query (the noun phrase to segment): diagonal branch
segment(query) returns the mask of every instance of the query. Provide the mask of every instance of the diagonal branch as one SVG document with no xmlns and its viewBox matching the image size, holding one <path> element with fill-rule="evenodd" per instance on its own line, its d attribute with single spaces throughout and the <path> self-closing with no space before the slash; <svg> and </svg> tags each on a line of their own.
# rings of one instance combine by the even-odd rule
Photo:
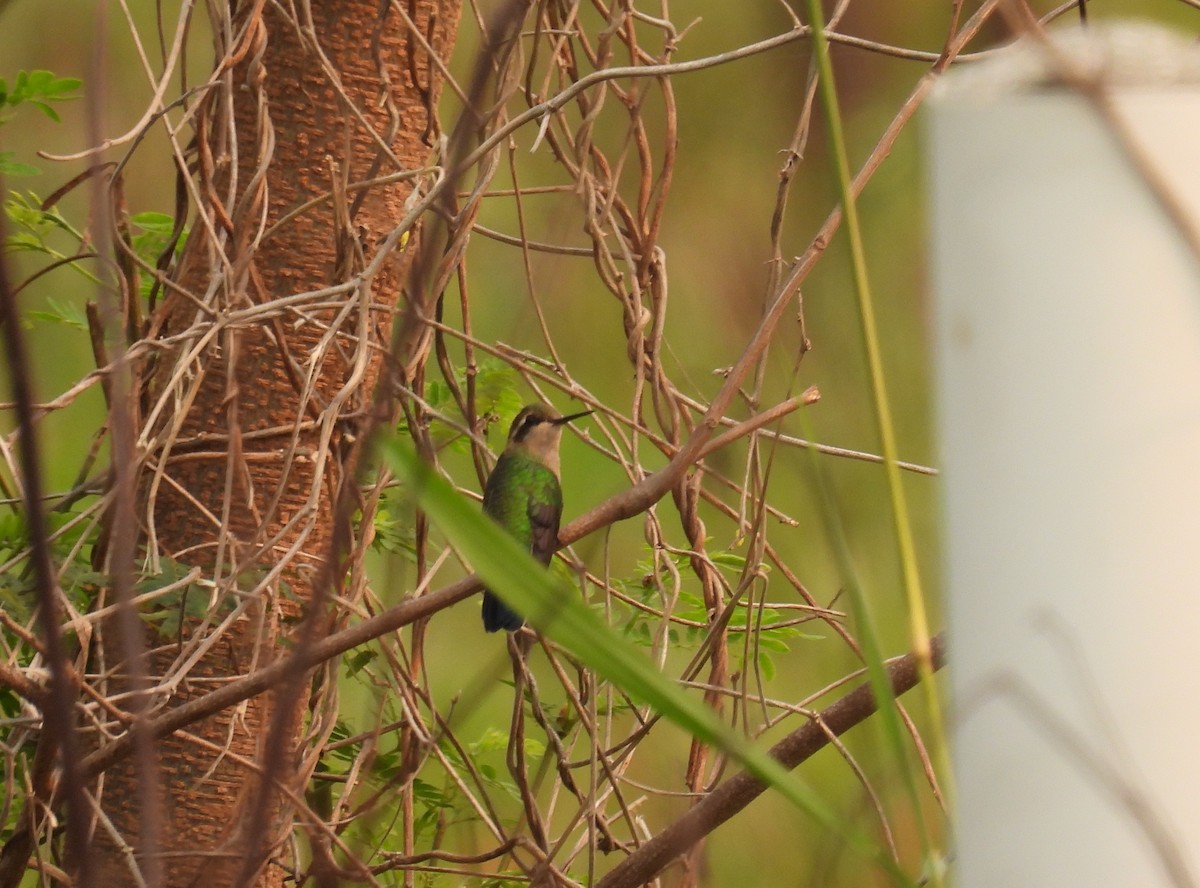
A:
<svg viewBox="0 0 1200 888">
<path fill-rule="evenodd" d="M 595 884 L 597 888 L 628 888 L 645 884 L 693 845 L 743 809 L 766 790 L 766 786 L 748 773 L 741 772 L 712 791 L 685 814 L 644 844 Z M 868 684 L 864 683 L 831 705 L 773 747 L 769 753 L 786 767 L 794 768 L 828 744 L 831 737 L 839 736 L 872 715 L 877 710 L 877 703 Z M 918 655 L 910 653 L 887 662 L 887 672 L 894 695 L 899 695 L 911 689 L 919 682 Z M 940 669 L 945 663 L 945 642 L 940 632 L 930 642 L 933 669 Z"/>
</svg>

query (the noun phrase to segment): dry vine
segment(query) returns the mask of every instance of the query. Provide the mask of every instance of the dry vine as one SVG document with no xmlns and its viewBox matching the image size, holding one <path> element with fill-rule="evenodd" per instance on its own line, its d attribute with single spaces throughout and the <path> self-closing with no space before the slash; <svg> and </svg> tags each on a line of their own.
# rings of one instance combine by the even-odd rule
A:
<svg viewBox="0 0 1200 888">
<path fill-rule="evenodd" d="M 0 611 L 1 750 L 6 773 L 0 887 L 36 870 L 45 885 L 69 871 L 89 885 L 89 849 L 103 846 L 129 884 L 184 884 L 218 863 L 217 884 L 439 884 L 492 875 L 539 884 L 642 885 L 676 862 L 676 884 L 700 885 L 711 866 L 704 840 L 762 788 L 730 774 L 723 751 L 675 735 L 624 689 L 597 680 L 546 639 L 523 658 L 448 607 L 473 595 L 479 584 L 370 454 L 369 441 L 396 429 L 469 496 L 477 496 L 514 407 L 531 398 L 596 410 L 564 444 L 568 498 L 560 553 L 586 599 L 654 661 L 750 739 L 773 741 L 792 767 L 826 744 L 838 751 L 845 803 L 888 861 L 914 878 L 942 845 L 942 795 L 926 746 L 924 713 L 902 711 L 910 766 L 925 779 L 915 801 L 892 789 L 897 773 L 839 736 L 875 710 L 861 677 L 860 629 L 845 617 L 836 582 L 807 583 L 812 542 L 797 539 L 797 480 L 788 476 L 804 449 L 868 465 L 879 456 L 801 437 L 788 422 L 820 397 L 805 371 L 811 335 L 800 293 L 843 221 L 833 202 L 811 226 L 792 220 L 809 159 L 817 69 L 802 67 L 813 31 L 786 3 L 774 33 L 706 55 L 688 49 L 705 27 L 625 1 L 509 3 L 495 17 L 468 3 L 453 65 L 446 58 L 455 31 L 444 4 L 399 0 L 370 5 L 376 26 L 334 41 L 337 14 L 310 0 L 160 5 L 157 35 L 126 19 L 151 96 L 138 122 L 120 137 L 93 131 L 89 150 L 51 160 L 83 167 L 95 213 L 72 259 L 91 268 L 102 286 L 88 318 L 96 368 L 42 403 L 14 398 L 17 432 L 0 437 L 0 492 L 13 512 L 38 491 L 15 435 L 74 412 L 100 389 L 109 408 L 69 489 L 42 498 L 55 522 L 44 532 L 29 520 L 31 545 L 0 550 L 7 588 L 37 590 L 39 609 Z M 677 82 L 766 56 L 799 83 L 770 211 L 755 294 L 712 291 L 677 306 L 670 286 L 675 180 L 687 162 Z M 908 65 L 907 92 L 863 155 L 853 186 L 860 193 L 885 163 L 937 78 L 972 46 L 1004 37 L 995 0 L 961 9 L 930 47 L 896 46 L 855 33 L 854 3 L 840 0 L 826 32 L 847 61 L 868 54 Z M 178 174 L 176 219 L 153 258 L 135 244 L 126 202 L 152 131 L 167 139 Z M 758 320 L 728 329 L 730 365 L 698 383 L 686 315 L 706 303 L 720 326 L 726 300 Z M 189 849 L 155 811 L 234 797 Z M 287 111 L 321 92 L 335 111 L 320 145 Z M 775 849 L 769 854 L 819 877 L 844 846 L 825 834 L 837 854 Z M 210 77 L 191 83 L 183 63 L 213 40 L 218 50 Z M 786 674 L 813 662 L 800 629 L 826 637 L 813 678 Z M 918 681 L 912 656 L 889 664 L 897 694 Z M 278 54 L 286 43 L 305 63 L 282 82 Z M 911 838 L 910 818 L 934 822 L 929 848 Z M 69 843 L 64 854 L 54 830 L 65 800 Z M 6 308 L 32 280 L 5 285 Z M 427 111 L 441 91 L 444 131 Z M 70 188 L 42 202 L 49 214 Z M 909 461 L 914 478 L 934 471 Z"/>
</svg>

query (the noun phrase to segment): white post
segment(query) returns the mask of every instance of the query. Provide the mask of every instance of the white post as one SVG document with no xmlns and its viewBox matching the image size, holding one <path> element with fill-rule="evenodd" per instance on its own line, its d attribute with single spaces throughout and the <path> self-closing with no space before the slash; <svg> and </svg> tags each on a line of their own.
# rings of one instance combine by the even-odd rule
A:
<svg viewBox="0 0 1200 888">
<path fill-rule="evenodd" d="M 958 807 L 956 884 L 962 887 L 1200 885 L 1200 259 L 1138 167 L 1149 168 L 1197 234 L 1200 230 L 1200 50 L 1187 39 L 1130 27 L 1077 34 L 1049 54 L 1033 40 L 949 76 L 928 117 L 939 429 L 943 464 L 947 578 Z M 1099 105 L 1067 86 L 1045 83 L 1064 59 L 1092 73 L 1103 70 L 1114 116 L 1142 160 L 1135 164 Z"/>
</svg>

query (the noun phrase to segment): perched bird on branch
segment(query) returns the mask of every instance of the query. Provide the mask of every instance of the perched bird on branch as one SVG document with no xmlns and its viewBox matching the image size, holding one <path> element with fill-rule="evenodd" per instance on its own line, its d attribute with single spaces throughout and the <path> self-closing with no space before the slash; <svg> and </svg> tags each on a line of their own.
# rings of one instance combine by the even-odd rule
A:
<svg viewBox="0 0 1200 888">
<path fill-rule="evenodd" d="M 547 565 L 556 549 L 562 508 L 560 479 L 559 446 L 564 425 L 572 420 L 591 414 L 591 410 L 564 416 L 545 406 L 534 404 L 525 407 L 518 413 L 509 430 L 506 447 L 486 482 L 483 499 L 483 510 L 526 547 L 541 564 Z M 485 588 L 482 611 L 484 629 L 490 633 L 501 629 L 514 633 L 524 625 L 524 618 L 505 604 L 489 590 Z"/>
</svg>

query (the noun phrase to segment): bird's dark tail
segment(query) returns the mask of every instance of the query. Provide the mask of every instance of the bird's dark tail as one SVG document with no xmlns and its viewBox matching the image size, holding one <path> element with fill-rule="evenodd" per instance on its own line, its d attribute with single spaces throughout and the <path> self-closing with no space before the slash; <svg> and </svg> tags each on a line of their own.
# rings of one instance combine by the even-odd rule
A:
<svg viewBox="0 0 1200 888">
<path fill-rule="evenodd" d="M 524 624 L 524 618 L 507 606 L 501 600 L 488 590 L 484 590 L 482 613 L 484 627 L 487 632 L 495 632 L 502 629 L 509 632 L 514 632 L 520 629 Z"/>
</svg>

